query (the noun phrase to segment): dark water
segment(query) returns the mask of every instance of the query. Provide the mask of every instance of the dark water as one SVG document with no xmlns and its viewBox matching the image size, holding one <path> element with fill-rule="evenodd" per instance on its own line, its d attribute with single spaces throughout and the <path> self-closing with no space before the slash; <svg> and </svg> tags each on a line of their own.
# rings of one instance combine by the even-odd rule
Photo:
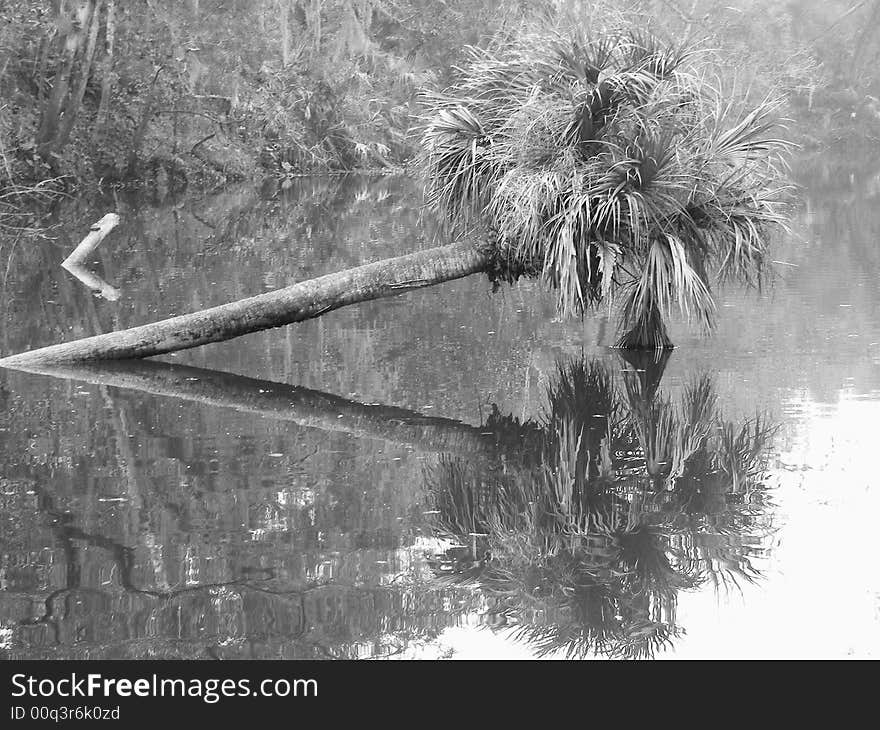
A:
<svg viewBox="0 0 880 730">
<path fill-rule="evenodd" d="M 531 282 L 493 293 L 487 280 L 473 278 L 335 312 L 318 320 L 162 358 L 168 363 L 107 367 L 64 378 L 0 371 L 0 656 L 7 658 L 238 658 L 626 656 L 875 656 L 880 650 L 880 572 L 876 571 L 873 520 L 880 507 L 875 480 L 880 391 L 880 176 L 844 155 L 799 164 L 804 200 L 791 236 L 778 244 L 777 281 L 763 292 L 720 291 L 718 331 L 709 339 L 677 322 L 671 332 L 678 347 L 667 362 L 625 361 L 607 347 L 616 335 L 612 316 L 567 323 L 554 318 L 553 301 Z M 159 203 L 122 197 L 91 208 L 71 200 L 54 214 L 54 241 L 4 240 L 0 260 L 0 352 L 6 354 L 190 311 L 428 245 L 418 219 L 418 194 L 406 180 L 306 180 L 275 196 L 249 187 Z M 92 270 L 122 292 L 117 302 L 99 298 L 57 266 L 96 218 L 116 207 L 124 221 L 95 253 Z"/>
</svg>

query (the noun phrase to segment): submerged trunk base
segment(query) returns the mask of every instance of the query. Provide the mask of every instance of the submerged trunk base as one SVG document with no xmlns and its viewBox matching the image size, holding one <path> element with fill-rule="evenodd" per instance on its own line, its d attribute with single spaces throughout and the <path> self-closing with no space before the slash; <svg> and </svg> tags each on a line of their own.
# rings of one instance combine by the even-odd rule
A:
<svg viewBox="0 0 880 730">
<path fill-rule="evenodd" d="M 661 313 L 656 307 L 639 318 L 634 326 L 620 337 L 614 347 L 627 350 L 672 350 L 674 346 L 670 339 Z"/>
</svg>

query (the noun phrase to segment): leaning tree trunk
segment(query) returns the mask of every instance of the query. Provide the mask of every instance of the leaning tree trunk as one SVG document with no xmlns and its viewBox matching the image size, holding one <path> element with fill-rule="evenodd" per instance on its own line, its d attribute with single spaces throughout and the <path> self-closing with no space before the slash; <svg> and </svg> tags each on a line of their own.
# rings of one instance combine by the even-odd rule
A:
<svg viewBox="0 0 880 730">
<path fill-rule="evenodd" d="M 348 305 L 390 296 L 460 278 L 486 270 L 490 262 L 490 253 L 469 243 L 458 243 L 381 261 L 299 283 L 286 288 L 204 310 L 124 330 L 51 346 L 0 359 L 0 366 L 13 368 L 101 360 L 144 358 L 227 340 L 243 335 L 317 317 L 328 312 Z"/>
</svg>

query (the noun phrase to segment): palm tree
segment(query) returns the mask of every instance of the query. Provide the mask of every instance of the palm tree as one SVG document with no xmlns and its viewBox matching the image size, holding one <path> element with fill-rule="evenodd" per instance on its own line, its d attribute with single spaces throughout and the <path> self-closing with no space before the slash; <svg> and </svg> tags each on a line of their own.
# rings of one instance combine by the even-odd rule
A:
<svg viewBox="0 0 880 730">
<path fill-rule="evenodd" d="M 580 314 L 602 303 L 619 303 L 624 331 L 617 346 L 638 349 L 671 348 L 663 317 L 673 305 L 710 328 L 715 307 L 709 290 L 711 276 L 755 282 L 762 274 L 770 232 L 785 223 L 783 205 L 785 186 L 780 183 L 786 141 L 770 136 L 780 101 L 767 97 L 746 113 L 740 110 L 740 100 L 724 101 L 721 90 L 709 81 L 706 55 L 686 46 L 665 43 L 645 32 L 626 27 L 599 35 L 583 27 L 572 30 L 529 33 L 486 50 L 472 49 L 470 64 L 447 92 L 430 96 L 435 111 L 428 117 L 423 146 L 429 203 L 459 229 L 476 226 L 492 238 L 492 274 L 504 280 L 537 275 L 558 291 L 558 307 L 563 314 Z"/>
<path fill-rule="evenodd" d="M 743 113 L 741 98 L 728 99 L 712 82 L 710 58 L 690 47 L 668 43 L 626 24 L 601 29 L 578 26 L 524 33 L 484 50 L 471 49 L 471 60 L 450 90 L 426 96 L 432 107 L 422 136 L 427 205 L 443 214 L 460 238 L 453 244 L 369 264 L 196 313 L 0 359 L 2 366 L 15 367 L 100 359 L 143 358 L 218 341 L 319 316 L 340 307 L 480 273 L 499 281 L 537 275 L 557 290 L 562 313 L 580 315 L 604 302 L 619 305 L 624 331 L 617 344 L 622 348 L 663 349 L 671 347 L 663 317 L 674 305 L 709 328 L 712 322 L 711 276 L 755 282 L 763 272 L 770 233 L 784 222 L 781 156 L 788 144 L 771 136 L 779 103 L 770 97 Z"/>
<path fill-rule="evenodd" d="M 710 379 L 697 379 L 676 402 L 657 392 L 666 358 L 653 362 L 642 360 L 624 371 L 624 391 L 616 387 L 610 371 L 599 363 L 577 360 L 561 365 L 549 393 L 547 417 L 529 427 L 509 417 L 490 419 L 485 428 L 507 428 L 522 436 L 519 464 L 487 472 L 474 463 L 448 457 L 428 475 L 438 531 L 465 546 L 467 555 L 451 554 L 434 562 L 438 580 L 474 586 L 489 599 L 494 624 L 503 626 L 542 654 L 559 652 L 580 657 L 595 653 L 632 658 L 647 657 L 671 643 L 680 632 L 675 619 L 678 592 L 707 582 L 731 588 L 760 577 L 752 561 L 766 532 L 765 452 L 773 430 L 759 418 L 737 426 L 719 416 Z"/>
</svg>

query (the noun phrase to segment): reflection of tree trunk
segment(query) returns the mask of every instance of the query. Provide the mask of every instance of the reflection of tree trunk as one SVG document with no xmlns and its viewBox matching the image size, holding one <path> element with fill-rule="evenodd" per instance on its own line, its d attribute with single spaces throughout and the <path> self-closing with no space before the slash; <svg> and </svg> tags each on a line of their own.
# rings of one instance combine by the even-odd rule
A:
<svg viewBox="0 0 880 730">
<path fill-rule="evenodd" d="M 96 0 L 93 9 L 86 48 L 80 64 L 80 75 L 78 83 L 66 107 L 61 123 L 54 149 L 58 151 L 64 147 L 68 140 L 82 102 L 90 75 L 97 39 L 100 22 L 100 13 L 104 0 Z"/>
<path fill-rule="evenodd" d="M 658 351 L 620 350 L 620 356 L 630 367 L 624 371 L 624 378 L 627 383 L 627 390 L 637 394 L 637 401 L 644 403 L 649 403 L 653 401 L 665 371 L 666 366 L 671 355 L 671 351 L 667 349 Z"/>
<path fill-rule="evenodd" d="M 150 324 L 58 345 L 0 359 L 0 366 L 17 367 L 97 360 L 142 358 L 227 340 L 246 334 L 310 319 L 348 305 L 390 296 L 467 276 L 485 270 L 490 262 L 489 255 L 466 241 L 368 264 L 321 277 L 246 299 Z"/>
<path fill-rule="evenodd" d="M 670 469 L 667 439 L 665 433 L 659 433 L 660 428 L 661 412 L 655 406 L 657 392 L 670 355 L 669 350 L 659 351 L 657 359 L 652 352 L 632 352 L 623 350 L 621 355 L 631 368 L 624 370 L 623 379 L 630 409 L 629 414 L 635 427 L 644 455 L 647 474 L 654 479 L 657 486 Z"/>
<path fill-rule="evenodd" d="M 100 395 L 108 410 L 115 437 L 117 457 L 124 479 L 128 501 L 127 518 L 122 525 L 125 544 L 136 543 L 140 533 L 140 526 L 143 503 L 136 467 L 136 461 L 132 453 L 128 439 L 129 430 L 124 407 L 120 404 L 118 408 L 105 385 L 100 385 Z M 93 300 L 89 299 L 87 303 L 87 317 L 90 321 L 92 330 L 98 333 L 102 332 L 102 326 Z"/>
<path fill-rule="evenodd" d="M 154 115 L 156 104 L 156 94 L 155 89 L 158 78 L 163 68 L 161 66 L 156 69 L 144 106 L 138 126 L 132 139 L 128 162 L 128 175 L 133 176 L 136 174 L 140 152 L 150 122 Z"/>
<path fill-rule="evenodd" d="M 214 407 L 222 407 L 277 420 L 293 422 L 303 427 L 408 445 L 425 452 L 459 454 L 472 457 L 491 454 L 495 442 L 492 435 L 483 435 L 483 429 L 450 419 L 426 416 L 403 408 L 365 405 L 330 394 L 280 383 L 259 380 L 228 373 L 156 362 L 134 362 L 128 361 L 60 367 L 35 368 L 29 371 L 56 377 L 74 379 L 98 385 L 129 389 L 164 397 L 171 397 Z"/>
<path fill-rule="evenodd" d="M 696 15 L 699 0 L 693 0 L 691 4 L 683 37 L 683 42 L 689 39 L 691 35 Z"/>
<path fill-rule="evenodd" d="M 127 416 L 123 405 L 115 403 L 106 386 L 101 386 L 100 390 L 102 398 L 107 407 L 115 436 L 117 460 L 121 471 L 124 476 L 125 492 L 129 500 L 126 512 L 126 518 L 123 524 L 123 539 L 126 544 L 136 544 L 140 539 L 143 504 L 135 457 L 131 450 L 129 439 L 129 428 Z M 148 533 L 144 536 L 154 539 L 152 533 Z"/>
<path fill-rule="evenodd" d="M 320 50 L 322 31 L 322 20 L 321 16 L 322 4 L 322 0 L 311 0 L 310 8 L 311 8 L 309 25 L 313 38 L 314 53 L 318 53 Z"/>
<path fill-rule="evenodd" d="M 280 0 L 280 16 L 279 20 L 281 27 L 282 61 L 282 66 L 286 68 L 290 62 L 290 31 L 289 8 L 289 0 Z"/>
<path fill-rule="evenodd" d="M 105 47 L 101 67 L 101 92 L 95 127 L 96 134 L 102 129 L 106 121 L 113 79 L 113 59 L 115 36 L 115 0 L 107 0 L 107 6 L 105 26 Z"/>
<path fill-rule="evenodd" d="M 43 112 L 40 126 L 35 139 L 39 153 L 47 158 L 54 150 L 54 144 L 65 99 L 68 94 L 70 79 L 75 59 L 91 15 L 92 3 L 87 0 L 81 0 L 73 13 L 68 13 L 62 1 L 56 7 L 56 19 L 58 23 L 64 23 L 66 29 L 59 38 L 64 50 L 52 83 L 52 90 Z"/>
<path fill-rule="evenodd" d="M 862 29 L 856 41 L 853 56 L 851 73 L 851 77 L 854 82 L 858 80 L 860 73 L 862 64 L 864 63 L 866 53 L 871 41 L 880 27 L 880 0 L 875 0 L 873 8 L 867 21 L 862 25 Z"/>
</svg>

